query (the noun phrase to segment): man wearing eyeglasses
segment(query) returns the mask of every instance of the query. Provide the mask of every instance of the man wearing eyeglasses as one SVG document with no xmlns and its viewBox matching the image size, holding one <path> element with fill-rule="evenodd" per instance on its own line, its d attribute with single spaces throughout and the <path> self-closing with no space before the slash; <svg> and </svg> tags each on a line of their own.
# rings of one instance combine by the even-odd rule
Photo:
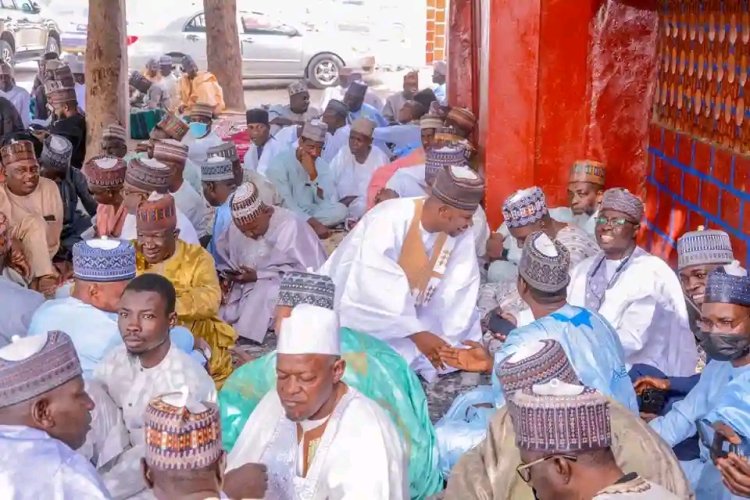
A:
<svg viewBox="0 0 750 500">
<path fill-rule="evenodd" d="M 643 202 L 625 189 L 615 188 L 604 192 L 599 215 L 596 219 L 596 238 L 601 251 L 596 255 L 585 260 L 573 269 L 568 290 L 568 302 L 598 312 L 608 320 L 617 332 L 623 347 L 627 366 L 640 363 L 652 366 L 669 376 L 689 376 L 695 373 L 698 357 L 695 343 L 688 324 L 688 315 L 679 280 L 667 263 L 637 246 L 636 239 L 644 212 Z"/>
</svg>

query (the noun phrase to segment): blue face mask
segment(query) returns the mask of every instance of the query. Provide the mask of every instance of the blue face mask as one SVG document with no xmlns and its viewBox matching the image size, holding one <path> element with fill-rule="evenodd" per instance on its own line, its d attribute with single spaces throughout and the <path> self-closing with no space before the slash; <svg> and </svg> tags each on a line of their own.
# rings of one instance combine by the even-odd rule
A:
<svg viewBox="0 0 750 500">
<path fill-rule="evenodd" d="M 198 122 L 191 122 L 189 125 L 189 130 L 192 136 L 196 138 L 201 138 L 205 136 L 208 132 L 208 125 L 204 123 Z"/>
</svg>

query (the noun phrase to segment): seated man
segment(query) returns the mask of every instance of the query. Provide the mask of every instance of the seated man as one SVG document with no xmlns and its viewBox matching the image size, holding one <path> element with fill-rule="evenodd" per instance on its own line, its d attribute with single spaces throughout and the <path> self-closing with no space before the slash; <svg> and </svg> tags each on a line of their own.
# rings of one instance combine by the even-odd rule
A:
<svg viewBox="0 0 750 500">
<path fill-rule="evenodd" d="M 376 128 L 373 134 L 373 137 L 377 146 L 386 151 L 394 157 L 399 158 L 407 155 L 415 149 L 421 148 L 421 133 L 420 120 L 426 114 L 427 110 L 423 105 L 416 101 L 406 101 L 402 107 L 398 114 L 398 123 L 390 126 Z"/>
<path fill-rule="evenodd" d="M 32 142 L 26 141 L 18 141 L 7 145 L 0 149 L 0 157 L 5 170 L 5 182 L 0 185 L 0 209 L 9 219 L 11 231 L 9 236 L 21 242 L 24 254 L 30 267 L 31 288 L 48 295 L 52 294 L 58 285 L 59 277 L 51 259 L 59 251 L 63 220 L 63 206 L 59 191 L 55 183 L 39 176 L 39 166 L 34 154 Z"/>
<path fill-rule="evenodd" d="M 734 498 L 722 483 L 720 472 L 712 462 L 722 457 L 722 451 L 714 448 L 715 440 L 720 447 L 724 439 L 734 445 L 731 450 L 735 455 L 748 456 L 748 437 L 741 433 L 747 430 L 748 410 L 745 402 L 748 398 L 748 377 L 750 366 L 750 279 L 744 270 L 729 268 L 732 274 L 720 269 L 709 274 L 701 308 L 701 344 L 711 361 L 707 364 L 697 384 L 682 401 L 675 403 L 667 415 L 650 420 L 650 425 L 671 447 L 700 431 L 700 458 L 689 462 L 683 462 L 683 467 L 695 490 L 697 499 L 725 499 Z M 718 430 L 715 425 L 720 422 L 725 425 Z"/>
<path fill-rule="evenodd" d="M 127 154 L 127 133 L 124 127 L 123 127 L 118 124 L 110 124 L 105 126 L 102 132 L 101 146 L 102 154 L 123 159 Z"/>
<path fill-rule="evenodd" d="M 209 148 L 207 152 L 207 158 L 218 156 L 226 159 L 231 162 L 232 171 L 234 174 L 235 185 L 238 186 L 246 182 L 252 182 L 258 187 L 261 199 L 265 203 L 269 205 L 279 205 L 281 200 L 273 184 L 265 175 L 253 170 L 249 170 L 243 167 L 239 157 L 236 145 L 232 141 L 227 141 L 215 146 Z"/>
<path fill-rule="evenodd" d="M 618 497 L 648 500 L 676 500 L 680 498 L 660 485 L 651 482 L 634 472 L 625 473 L 616 461 L 612 448 L 613 442 L 610 404 L 606 398 L 591 388 L 553 380 L 546 384 L 533 386 L 530 390 L 517 391 L 510 399 L 509 412 L 515 434 L 515 441 L 520 453 L 521 464 L 517 468 L 518 475 L 534 490 L 536 497 L 542 500 L 553 500 L 557 498 L 590 498 L 603 500 Z"/>
<path fill-rule="evenodd" d="M 403 78 L 403 89 L 387 98 L 383 109 L 382 114 L 388 123 L 396 123 L 400 110 L 406 102 L 412 99 L 419 90 L 419 71 L 408 71 Z"/>
<path fill-rule="evenodd" d="M 348 219 L 355 221 L 359 220 L 364 214 L 367 208 L 366 192 L 372 176 L 377 169 L 389 162 L 388 156 L 380 149 L 373 146 L 373 139 L 374 123 L 367 119 L 357 119 L 351 126 L 348 146 L 341 149 L 330 165 L 334 180 L 335 199 L 348 207 Z"/>
<path fill-rule="evenodd" d="M 348 122 L 352 123 L 359 118 L 366 118 L 371 120 L 379 127 L 384 127 L 388 125 L 388 122 L 378 110 L 369 104 L 365 103 L 365 96 L 367 95 L 368 85 L 360 81 L 354 81 L 349 86 L 343 98 L 343 102 L 350 109 Z"/>
<path fill-rule="evenodd" d="M 247 339 L 262 343 L 271 324 L 280 280 L 285 273 L 320 267 L 325 262 L 327 255 L 313 229 L 294 213 L 284 208 L 267 206 L 260 200 L 258 190 L 254 184 L 248 183 L 240 186 L 234 194 L 231 201 L 232 223 L 219 237 L 216 243 L 217 251 L 225 265 L 218 269 L 228 287 L 220 313 L 222 318 L 234 327 L 238 334 Z"/>
<path fill-rule="evenodd" d="M 228 459 L 228 469 L 232 470 L 249 462 L 261 462 L 269 468 L 268 498 L 298 498 L 302 491 L 316 492 L 309 498 L 322 499 L 364 498 L 378 500 L 401 500 L 409 498 L 407 478 L 407 457 L 399 434 L 389 417 L 376 403 L 342 381 L 346 363 L 341 357 L 338 317 L 334 311 L 304 303 L 292 310 L 290 316 L 281 322 L 276 369 L 278 374 L 277 389 L 267 394 L 250 417 Z"/>
<path fill-rule="evenodd" d="M 136 210 L 140 203 L 146 200 L 153 191 L 162 194 L 168 193 L 171 171 L 167 166 L 156 160 L 135 158 L 128 163 L 122 192 L 123 204 L 127 211 L 120 234 L 120 239 L 133 240 L 137 239 Z M 177 228 L 180 239 L 190 244 L 200 244 L 199 239 L 196 231 L 189 219 L 177 208 L 175 216 L 177 220 Z"/>
<path fill-rule="evenodd" d="M 82 169 L 82 173 L 86 178 L 89 191 L 97 204 L 96 214 L 94 218 L 94 234 L 98 237 L 119 238 L 128 212 L 123 199 L 123 189 L 126 173 L 126 164 L 122 159 L 112 156 L 98 156 L 87 161 Z"/>
<path fill-rule="evenodd" d="M 335 188 L 333 176 L 327 163 L 320 158 L 326 131 L 326 125 L 318 120 L 305 123 L 298 149 L 279 153 L 272 162 L 267 173 L 268 177 L 275 186 L 283 201 L 282 206 L 304 217 L 320 238 L 324 239 L 331 235 L 328 228 L 342 223 L 347 216 L 347 207 L 335 200 Z"/>
<path fill-rule="evenodd" d="M 515 500 L 533 497 L 533 493 L 526 483 L 512 471 L 521 464 L 520 455 L 515 443 L 515 435 L 507 404 L 492 416 L 486 439 L 462 456 L 450 473 L 445 499 L 475 500 L 487 498 Z M 667 444 L 636 415 L 613 400 L 609 398 L 612 436 L 612 450 L 617 464 L 622 467 L 631 467 L 644 478 L 661 485 L 680 498 L 689 498 L 690 487 L 679 464 Z M 531 390 L 535 386 L 555 380 L 576 385 L 581 384 L 560 343 L 551 339 L 527 342 L 514 354 L 502 361 L 496 371 L 503 392 L 508 399 L 518 391 Z"/>
<path fill-rule="evenodd" d="M 595 237 L 596 226 L 595 221 L 598 216 L 599 208 L 604 190 L 606 170 L 605 165 L 599 162 L 591 160 L 580 160 L 575 162 L 571 168 L 568 186 L 568 195 L 573 223 L 582 229 L 592 237 Z"/>
<path fill-rule="evenodd" d="M 442 475 L 434 466 L 435 433 L 429 418 L 424 391 L 417 377 L 410 369 L 403 358 L 384 342 L 347 328 L 340 328 L 342 358 L 347 362 L 342 381 L 376 402 L 387 412 L 399 431 L 409 451 L 409 475 L 411 498 L 422 498 L 434 494 L 442 488 Z M 225 448 L 232 450 L 240 433 L 261 399 L 275 389 L 277 381 L 276 365 L 277 353 L 273 352 L 237 367 L 218 394 Z M 275 328 L 278 333 L 280 324 L 298 304 L 310 304 L 333 310 L 334 286 L 329 277 L 301 272 L 289 272 L 282 277 L 275 313 Z M 246 390 L 252 386 L 252 393 Z"/>
<path fill-rule="evenodd" d="M 662 259 L 651 255 L 635 244 L 644 210 L 642 201 L 624 189 L 609 189 L 604 194 L 597 222 L 596 237 L 601 250 L 598 254 L 583 261 L 572 270 L 568 296 L 570 304 L 598 312 L 616 329 L 625 352 L 625 359 L 628 366 L 638 363 L 650 365 L 669 376 L 689 376 L 695 373 L 698 358 L 695 343 L 688 324 L 688 315 L 679 281 L 674 272 Z M 648 281 L 642 278 L 649 275 Z"/>
<path fill-rule="evenodd" d="M 285 105 L 275 105 L 270 108 L 268 112 L 271 128 L 271 132 L 274 134 L 284 127 L 295 125 L 301 125 L 310 120 L 319 118 L 321 114 L 319 110 L 310 106 L 310 95 L 307 85 L 304 81 L 292 82 L 288 87 L 289 99 L 289 104 Z"/>
<path fill-rule="evenodd" d="M 176 212 L 173 198 L 169 194 L 161 195 L 153 193 L 150 198 L 139 205 L 137 211 L 137 274 L 156 273 L 168 278 L 177 291 L 176 322 L 190 330 L 196 338 L 204 340 L 210 347 L 209 372 L 219 386 L 231 372 L 232 364 L 229 350 L 234 346 L 236 334 L 232 327 L 220 320 L 218 315 L 221 299 L 221 291 L 213 260 L 208 252 L 197 244 L 190 244 L 178 239 Z"/>
<path fill-rule="evenodd" d="M 192 108 L 188 116 L 189 122 L 188 129 L 189 133 L 181 141 L 189 147 L 188 158 L 194 165 L 198 165 L 206 159 L 208 150 L 215 146 L 219 146 L 223 142 L 213 129 L 213 113 L 210 105 L 202 102 L 198 102 Z M 199 169 L 197 169 L 198 178 L 199 180 Z M 189 182 L 194 183 L 188 179 Z"/>
<path fill-rule="evenodd" d="M 169 333 L 170 326 L 176 321 L 176 290 L 166 278 L 151 273 L 132 280 L 125 289 L 118 306 L 118 325 L 124 344 L 116 348 L 101 361 L 94 371 L 94 380 L 100 384 L 119 410 L 120 414 L 114 425 L 124 426 L 123 436 L 127 436 L 120 445 L 120 449 L 109 462 L 96 464 L 113 498 L 129 498 L 145 490 L 146 486 L 141 474 L 140 463 L 145 453 L 144 416 L 148 403 L 156 396 L 183 390 L 199 401 L 216 402 L 216 390 L 213 382 L 202 366 L 188 355 L 171 344 Z"/>
<path fill-rule="evenodd" d="M 340 150 L 344 149 L 348 144 L 350 132 L 350 127 L 347 123 L 349 111 L 348 107 L 342 102 L 338 100 L 333 99 L 328 102 L 321 119 L 328 127 L 328 134 L 332 135 L 326 142 L 323 149 L 322 158 L 330 164 L 336 156 Z"/>
<path fill-rule="evenodd" d="M 91 463 L 73 450 L 84 444 L 94 404 L 85 391 L 77 355 L 70 339 L 65 333 L 54 331 L 38 337 L 19 339 L 0 349 L 0 451 L 0 481 L 4 497 L 16 499 L 68 498 L 106 500 L 112 498 Z"/>
<path fill-rule="evenodd" d="M 208 158 L 201 166 L 202 172 L 203 196 L 214 209 L 214 219 L 211 234 L 211 239 L 207 247 L 212 256 L 217 267 L 226 265 L 217 251 L 217 242 L 228 229 L 232 222 L 230 206 L 233 194 L 238 186 L 231 161 L 223 156 L 216 155 Z"/>
<path fill-rule="evenodd" d="M 432 88 L 436 97 L 436 98 L 440 105 L 447 105 L 447 73 L 448 69 L 446 61 L 437 61 L 433 63 L 433 73 L 432 78 L 433 86 Z"/>
<path fill-rule="evenodd" d="M 63 226 L 61 236 L 61 247 L 56 256 L 56 260 L 70 261 L 72 248 L 77 242 L 81 241 L 83 233 L 91 227 L 91 217 L 95 215 L 97 210 L 97 203 L 90 194 L 85 177 L 79 169 L 71 168 L 70 162 L 72 151 L 72 145 L 64 136 L 50 135 L 45 139 L 43 151 L 39 159 L 40 175 L 55 182 L 61 195 L 63 206 Z M 78 209 L 79 202 L 89 215 L 87 216 L 81 213 Z"/>
<path fill-rule="evenodd" d="M 166 109 L 167 98 L 163 88 L 155 82 L 150 80 L 138 71 L 133 71 L 130 76 L 129 81 L 130 87 L 136 91 L 130 102 L 131 106 L 135 108 L 158 109 Z"/>
<path fill-rule="evenodd" d="M 246 112 L 246 119 L 251 145 L 245 155 L 243 167 L 246 170 L 256 172 L 265 175 L 271 162 L 277 154 L 285 150 L 287 146 L 277 139 L 271 134 L 271 130 L 269 122 L 269 112 L 263 109 L 251 109 Z"/>
<path fill-rule="evenodd" d="M 84 115 L 80 112 L 74 88 L 62 87 L 59 82 L 52 81 L 45 84 L 45 89 L 49 102 L 54 109 L 54 116 L 49 130 L 51 134 L 63 135 L 71 142 L 73 149 L 71 156 L 71 166 L 80 169 L 86 157 L 86 120 Z"/>
<path fill-rule="evenodd" d="M 190 115 L 193 111 L 193 107 L 198 103 L 203 103 L 209 106 L 212 114 L 218 114 L 224 111 L 225 105 L 223 91 L 216 78 L 213 74 L 207 71 L 199 71 L 198 67 L 194 59 L 190 56 L 185 56 L 182 61 L 183 76 L 179 79 L 179 104 L 178 113 Z"/>
<path fill-rule="evenodd" d="M 31 120 L 31 97 L 29 92 L 25 89 L 17 85 L 14 76 L 14 69 L 7 63 L 3 60 L 0 64 L 0 96 L 10 101 L 16 109 L 22 121 L 24 128 L 28 128 Z"/>
<path fill-rule="evenodd" d="M 445 371 L 439 355 L 440 347 L 447 345 L 459 345 L 466 340 L 479 340 L 481 334 L 476 306 L 479 283 L 479 273 L 473 236 L 469 230 L 473 215 L 484 195 L 484 179 L 467 167 L 446 167 L 438 173 L 430 196 L 423 198 L 389 200 L 367 213 L 347 236 L 321 269 L 321 274 L 330 275 L 336 285 L 338 307 L 342 325 L 386 341 L 403 356 L 413 369 L 429 382 Z"/>
<path fill-rule="evenodd" d="M 560 242 L 552 240 L 546 233 L 536 232 L 526 238 L 517 281 L 518 292 L 524 302 L 528 304 L 535 321 L 526 326 L 512 330 L 493 357 L 485 347 L 477 343 L 466 349 L 441 348 L 440 355 L 445 363 L 459 369 L 492 373 L 494 365 L 509 357 L 529 342 L 551 338 L 561 344 L 574 368 L 583 382 L 612 397 L 635 414 L 638 410 L 635 394 L 626 370 L 622 348 L 616 333 L 603 318 L 585 309 L 566 304 L 566 288 L 570 280 L 568 272 L 570 260 L 569 252 Z M 445 417 L 436 425 L 440 454 L 440 467 L 447 473 L 461 454 L 479 442 L 485 435 L 489 418 L 494 408 L 501 408 L 506 401 L 497 379 L 492 378 L 492 387 L 482 386 L 472 390 L 456 399 Z"/>
</svg>

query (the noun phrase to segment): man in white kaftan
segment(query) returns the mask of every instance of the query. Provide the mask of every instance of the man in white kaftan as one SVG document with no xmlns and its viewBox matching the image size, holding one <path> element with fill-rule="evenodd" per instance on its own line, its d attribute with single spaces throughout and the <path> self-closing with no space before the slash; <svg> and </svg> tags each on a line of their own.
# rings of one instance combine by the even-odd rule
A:
<svg viewBox="0 0 750 500">
<path fill-rule="evenodd" d="M 328 127 L 326 139 L 321 157 L 330 164 L 341 150 L 347 148 L 350 134 L 350 126 L 347 122 L 349 111 L 347 106 L 342 102 L 338 100 L 330 100 L 321 118 L 321 119 Z"/>
<path fill-rule="evenodd" d="M 407 457 L 399 434 L 386 412 L 376 403 L 341 381 L 345 367 L 341 355 L 338 318 L 334 311 L 308 304 L 300 304 L 282 321 L 278 347 L 277 368 L 278 377 L 277 390 L 269 392 L 261 401 L 248 420 L 228 458 L 228 471 L 252 462 L 263 463 L 268 469 L 269 480 L 266 498 L 289 500 L 303 498 L 307 500 L 341 500 L 345 499 L 402 500 L 408 498 Z M 305 380 L 310 376 L 314 376 L 314 386 Z"/>
<path fill-rule="evenodd" d="M 221 318 L 234 327 L 239 335 L 257 342 L 263 342 L 267 331 L 271 325 L 281 278 L 287 272 L 319 268 L 324 262 L 327 256 L 319 239 L 311 227 L 294 213 L 281 207 L 270 207 L 263 203 L 254 184 L 248 183 L 240 186 L 234 194 L 231 204 L 232 222 L 216 243 L 217 251 L 225 265 L 219 267 L 230 287 L 220 311 Z"/>
<path fill-rule="evenodd" d="M 258 172 L 260 174 L 265 175 L 272 160 L 281 152 L 292 148 L 283 141 L 270 134 L 269 113 L 263 109 L 251 109 L 246 112 L 246 120 L 248 128 L 248 133 L 251 140 L 251 144 L 244 157 L 243 168 L 248 171 Z M 291 127 L 291 129 L 296 129 L 296 127 Z"/>
<path fill-rule="evenodd" d="M 289 99 L 289 104 L 285 105 L 274 105 L 269 108 L 269 116 L 271 127 L 271 133 L 275 134 L 284 127 L 300 125 L 309 120 L 319 118 L 321 113 L 318 109 L 310 105 L 310 95 L 306 83 L 301 81 L 291 83 L 288 87 Z"/>
<path fill-rule="evenodd" d="M 648 253 L 636 245 L 635 239 L 643 213 L 643 202 L 626 190 L 610 189 L 604 193 L 596 231 L 597 242 L 602 249 L 600 253 L 583 261 L 572 271 L 568 294 L 569 304 L 597 311 L 609 321 L 618 333 L 623 346 L 628 367 L 640 363 L 655 367 L 668 376 L 689 376 L 695 373 L 698 357 L 694 338 L 689 326 L 687 309 L 680 283 L 674 271 L 661 259 Z"/>
<path fill-rule="evenodd" d="M 446 167 L 438 173 L 430 197 L 387 200 L 369 211 L 342 242 L 319 272 L 330 276 L 335 283 L 337 308 L 340 312 L 342 325 L 387 341 L 427 381 L 433 380 L 441 369 L 436 350 L 444 344 L 456 346 L 467 340 L 478 340 L 481 334 L 476 304 L 480 278 L 473 235 L 468 229 L 484 192 L 484 180 L 469 167 Z"/>
<path fill-rule="evenodd" d="M 28 127 L 31 120 L 31 115 L 30 102 L 31 98 L 29 92 L 25 89 L 16 85 L 14 77 L 14 72 L 12 67 L 3 61 L 0 64 L 0 96 L 9 100 L 17 110 L 21 118 L 24 127 Z"/>
</svg>

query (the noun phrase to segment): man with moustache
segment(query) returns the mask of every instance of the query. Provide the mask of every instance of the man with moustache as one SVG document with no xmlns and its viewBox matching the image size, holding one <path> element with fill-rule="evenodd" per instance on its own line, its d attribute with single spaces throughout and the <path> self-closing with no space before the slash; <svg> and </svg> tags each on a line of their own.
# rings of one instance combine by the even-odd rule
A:
<svg viewBox="0 0 750 500">
<path fill-rule="evenodd" d="M 186 387 L 189 394 L 199 401 L 216 402 L 216 388 L 210 377 L 199 363 L 171 343 L 169 331 L 177 322 L 177 293 L 169 280 L 156 274 L 146 274 L 131 281 L 125 289 L 118 305 L 118 324 L 124 345 L 116 348 L 98 365 L 94 372 L 94 380 L 99 383 L 121 411 L 121 421 L 125 428 L 127 437 L 119 453 L 106 464 L 97 465 L 112 496 L 116 498 L 129 498 L 142 492 L 147 486 L 142 476 L 140 464 L 145 452 L 144 431 L 144 414 L 149 403 L 154 397 L 182 390 Z"/>
<path fill-rule="evenodd" d="M 290 316 L 281 321 L 276 368 L 277 374 L 276 390 L 267 394 L 250 417 L 228 459 L 229 471 L 249 462 L 261 462 L 268 468 L 269 476 L 267 498 L 306 498 L 313 500 L 355 498 L 402 500 L 408 497 L 407 472 L 407 458 L 400 436 L 386 412 L 375 403 L 342 381 L 346 363 L 341 358 L 338 317 L 334 311 L 309 304 L 300 304 L 292 310 Z"/>
<path fill-rule="evenodd" d="M 274 134 L 284 127 L 304 124 L 306 121 L 320 117 L 320 111 L 314 107 L 310 107 L 310 94 L 307 85 L 304 81 L 292 82 L 288 87 L 289 104 L 285 105 L 276 105 L 271 107 L 268 114 L 270 119 L 271 131 Z"/>
<path fill-rule="evenodd" d="M 86 118 L 80 111 L 74 87 L 63 87 L 61 81 L 50 81 L 45 83 L 45 90 L 49 103 L 53 109 L 53 119 L 50 129 L 50 133 L 64 136 L 71 142 L 73 149 L 71 160 L 71 166 L 75 168 L 81 168 L 86 158 Z"/>
</svg>

